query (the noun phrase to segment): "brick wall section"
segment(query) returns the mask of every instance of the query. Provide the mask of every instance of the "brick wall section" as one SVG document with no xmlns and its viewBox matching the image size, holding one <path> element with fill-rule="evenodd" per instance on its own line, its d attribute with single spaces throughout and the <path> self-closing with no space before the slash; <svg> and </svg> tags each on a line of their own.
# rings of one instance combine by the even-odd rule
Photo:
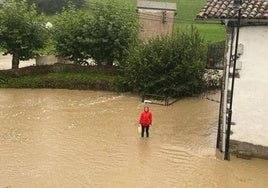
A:
<svg viewBox="0 0 268 188">
<path fill-rule="evenodd" d="M 146 41 L 150 38 L 163 35 L 171 35 L 173 32 L 174 19 L 175 13 L 174 11 L 156 10 L 144 10 L 140 9 L 139 12 L 139 19 L 141 26 L 141 28 L 139 34 L 139 38 L 144 41 Z"/>
<path fill-rule="evenodd" d="M 173 31 L 173 27 L 174 17 L 175 16 L 174 11 L 154 10 L 139 10 L 139 17 L 140 23 L 142 27 L 140 30 L 139 34 L 139 38 L 144 41 L 148 40 L 149 38 L 164 35 L 171 35 Z M 163 14 L 165 11 L 165 17 Z"/>
</svg>

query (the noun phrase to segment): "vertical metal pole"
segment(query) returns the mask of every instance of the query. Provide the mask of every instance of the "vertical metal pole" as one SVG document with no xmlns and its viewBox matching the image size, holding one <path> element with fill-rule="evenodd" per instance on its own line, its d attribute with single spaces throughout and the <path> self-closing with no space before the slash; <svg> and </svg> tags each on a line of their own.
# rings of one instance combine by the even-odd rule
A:
<svg viewBox="0 0 268 188">
<path fill-rule="evenodd" d="M 226 132 L 227 128 L 226 128 L 228 123 L 227 118 L 227 104 L 228 96 L 229 80 L 230 66 L 232 59 L 233 48 L 234 38 L 234 27 L 232 27 L 230 33 L 231 31 L 231 40 L 229 44 L 230 48 L 229 52 L 228 61 L 226 65 L 225 72 L 225 81 L 224 85 L 223 108 L 222 128 L 222 142 L 221 146 L 220 151 L 225 152 L 226 140 Z"/>
<path fill-rule="evenodd" d="M 216 144 L 216 148 L 219 149 L 220 145 L 220 140 L 221 126 L 221 121 L 222 123 L 221 119 L 222 113 L 221 114 L 222 108 L 223 93 L 223 86 L 222 86 L 221 90 L 220 105 L 219 110 L 218 125 L 217 140 Z M 223 85 L 223 80 L 222 79 L 222 84 L 220 85 Z"/>
<path fill-rule="evenodd" d="M 231 28 L 231 31 L 228 27 L 228 22 L 226 22 L 227 32 L 230 37 L 230 40 L 227 41 L 226 45 L 231 48 L 227 48 L 225 49 L 229 52 L 226 57 L 227 61 L 224 67 L 224 76 L 222 82 L 222 86 L 221 91 L 222 89 L 221 96 L 221 100 L 219 113 L 218 130 L 216 146 L 221 152 L 224 152 L 225 150 L 226 133 L 227 117 L 226 113 L 227 103 L 228 91 L 229 71 L 230 62 L 232 61 L 232 57 L 234 36 L 234 27 Z"/>
<path fill-rule="evenodd" d="M 237 58 L 237 53 L 239 37 L 239 32 L 241 17 L 241 8 L 240 6 L 238 13 L 237 31 L 236 34 L 235 52 L 235 53 L 233 69 L 232 79 L 231 88 L 230 107 L 229 105 L 228 120 L 227 133 L 226 140 L 225 151 L 224 160 L 230 160 L 229 148 L 230 136 L 231 125 L 232 117 L 232 113 L 233 95 L 234 88 L 235 74 Z"/>
</svg>

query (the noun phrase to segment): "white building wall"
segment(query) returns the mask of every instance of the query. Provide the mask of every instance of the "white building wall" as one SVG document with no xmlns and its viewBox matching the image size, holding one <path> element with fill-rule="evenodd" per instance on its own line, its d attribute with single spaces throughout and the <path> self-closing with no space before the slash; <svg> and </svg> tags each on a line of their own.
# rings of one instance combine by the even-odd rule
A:
<svg viewBox="0 0 268 188">
<path fill-rule="evenodd" d="M 12 67 L 12 56 L 10 55 L 9 54 L 4 56 L 3 54 L 2 56 L 3 52 L 0 52 L 0 70 L 2 70 L 11 69 Z M 20 61 L 19 68 L 25 67 L 27 66 L 31 66 L 36 64 L 35 59 L 31 59 L 27 61 Z"/>
<path fill-rule="evenodd" d="M 239 43 L 244 44 L 244 53 L 237 61 L 242 61 L 242 68 L 240 72 L 240 78 L 235 79 L 233 102 L 233 110 L 232 121 L 237 124 L 232 126 L 233 135 L 231 135 L 231 140 L 235 140 L 243 142 L 247 142 L 256 145 L 268 146 L 268 26 L 252 26 L 248 27 L 241 27 L 240 30 Z"/>
</svg>

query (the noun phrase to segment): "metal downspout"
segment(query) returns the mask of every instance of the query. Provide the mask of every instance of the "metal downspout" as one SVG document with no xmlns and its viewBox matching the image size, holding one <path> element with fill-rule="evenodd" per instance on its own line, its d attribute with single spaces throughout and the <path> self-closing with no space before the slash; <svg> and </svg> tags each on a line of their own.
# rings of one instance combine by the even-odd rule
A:
<svg viewBox="0 0 268 188">
<path fill-rule="evenodd" d="M 225 74 L 225 80 L 223 102 L 223 112 L 222 119 L 223 117 L 222 124 L 222 149 L 221 147 L 222 152 L 225 152 L 226 138 L 227 120 L 227 106 L 228 94 L 229 82 L 230 64 L 232 59 L 231 59 L 233 48 L 234 32 L 234 28 L 232 28 L 231 33 L 231 40 L 229 40 L 229 44 L 228 46 L 230 50 L 228 54 L 227 52 L 227 60 Z"/>
</svg>

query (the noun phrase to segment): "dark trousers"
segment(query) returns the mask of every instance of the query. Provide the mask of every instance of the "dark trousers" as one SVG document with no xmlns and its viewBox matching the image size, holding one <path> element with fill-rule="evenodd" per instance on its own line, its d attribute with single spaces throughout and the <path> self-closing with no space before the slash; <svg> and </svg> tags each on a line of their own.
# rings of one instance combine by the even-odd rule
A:
<svg viewBox="0 0 268 188">
<path fill-rule="evenodd" d="M 142 125 L 141 137 L 144 137 L 144 131 L 146 131 L 146 136 L 149 137 L 149 126 L 144 126 Z"/>
</svg>

